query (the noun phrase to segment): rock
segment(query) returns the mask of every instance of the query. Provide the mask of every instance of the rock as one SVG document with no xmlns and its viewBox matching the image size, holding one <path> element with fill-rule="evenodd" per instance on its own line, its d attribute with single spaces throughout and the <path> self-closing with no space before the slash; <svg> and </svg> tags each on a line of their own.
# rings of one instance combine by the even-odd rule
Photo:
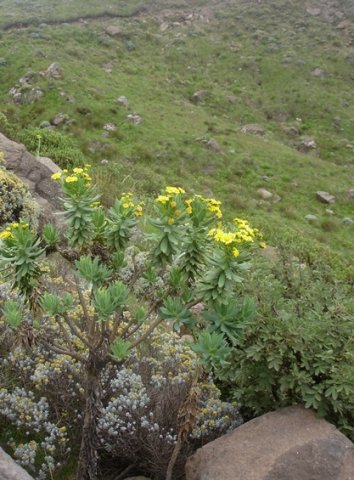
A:
<svg viewBox="0 0 354 480">
<path fill-rule="evenodd" d="M 213 139 L 209 139 L 206 143 L 206 147 L 211 150 L 215 152 L 220 153 L 222 152 L 222 150 L 220 146 L 217 141 Z"/>
<path fill-rule="evenodd" d="M 111 25 L 107 27 L 106 27 L 105 31 L 109 36 L 114 37 L 122 36 L 123 34 L 121 27 L 117 25 Z"/>
<path fill-rule="evenodd" d="M 343 20 L 338 24 L 336 28 L 342 30 L 348 29 L 352 29 L 354 26 L 354 24 L 349 20 Z"/>
<path fill-rule="evenodd" d="M 241 130 L 242 133 L 250 134 L 262 136 L 266 133 L 265 129 L 261 126 L 257 124 L 247 124 L 242 127 Z"/>
<path fill-rule="evenodd" d="M 354 223 L 353 219 L 349 218 L 350 217 L 346 217 L 342 219 L 342 224 L 345 225 L 353 225 Z"/>
<path fill-rule="evenodd" d="M 128 477 L 123 480 L 151 480 L 147 477 L 143 476 L 135 476 L 133 477 Z"/>
<path fill-rule="evenodd" d="M 206 90 L 199 90 L 192 95 L 190 99 L 192 103 L 197 104 L 201 103 L 209 94 L 210 93 Z"/>
<path fill-rule="evenodd" d="M 314 16 L 319 16 L 321 13 L 321 9 L 319 8 L 314 8 L 308 7 L 310 8 L 306 8 L 308 9 L 306 10 L 309 15 Z"/>
<path fill-rule="evenodd" d="M 347 193 L 348 195 L 348 199 L 350 200 L 354 200 L 354 188 L 350 188 L 352 189 L 349 189 Z"/>
<path fill-rule="evenodd" d="M 319 68 L 315 68 L 311 73 L 311 75 L 317 78 L 324 78 L 325 76 L 325 72 L 321 69 Z"/>
<path fill-rule="evenodd" d="M 38 87 L 35 87 L 28 93 L 26 97 L 26 101 L 29 103 L 32 103 L 38 100 L 42 97 L 44 96 L 44 92 Z"/>
<path fill-rule="evenodd" d="M 103 127 L 104 130 L 108 132 L 113 132 L 117 130 L 117 128 L 115 124 L 111 123 L 106 123 Z"/>
<path fill-rule="evenodd" d="M 263 199 L 263 200 L 267 200 L 273 197 L 273 194 L 267 190 L 263 188 L 259 188 L 257 191 L 259 197 Z"/>
<path fill-rule="evenodd" d="M 103 63 L 102 68 L 104 72 L 109 74 L 112 73 L 113 69 L 113 63 L 111 62 L 109 62 L 104 64 Z"/>
<path fill-rule="evenodd" d="M 102 159 L 101 162 L 102 165 L 108 165 L 109 164 L 109 160 L 105 159 Z"/>
<path fill-rule="evenodd" d="M 297 127 L 293 126 L 286 126 L 288 127 L 283 127 L 283 132 L 290 137 L 295 137 L 299 135 L 300 133 L 299 129 Z"/>
<path fill-rule="evenodd" d="M 126 120 L 130 123 L 131 123 L 135 125 L 139 125 L 143 123 L 144 121 L 144 120 L 140 115 L 136 114 L 129 114 L 126 116 Z"/>
<path fill-rule="evenodd" d="M 15 461 L 0 448 L 0 479 L 3 480 L 34 480 L 24 469 L 14 462 Z"/>
<path fill-rule="evenodd" d="M 62 125 L 60 124 L 66 123 L 69 121 L 69 117 L 67 114 L 59 113 L 57 114 L 56 114 L 54 118 L 51 120 L 51 124 L 55 126 Z"/>
<path fill-rule="evenodd" d="M 184 335 L 182 335 L 180 339 L 181 342 L 185 342 L 191 344 L 195 343 L 194 342 L 194 339 L 192 335 L 186 334 Z"/>
<path fill-rule="evenodd" d="M 266 414 L 242 425 L 229 434 L 225 435 L 201 448 L 191 457 L 187 460 L 186 469 L 186 480 L 345 480 L 352 480 L 354 469 L 354 444 L 333 426 L 323 419 L 317 417 L 313 411 L 296 406 L 286 408 Z"/>
<path fill-rule="evenodd" d="M 39 126 L 42 129 L 50 128 L 51 127 L 51 123 L 47 121 L 42 121 Z"/>
<path fill-rule="evenodd" d="M 236 104 L 241 102 L 240 98 L 232 94 L 231 95 L 227 95 L 225 98 L 227 101 L 233 104 Z"/>
<path fill-rule="evenodd" d="M 24 146 L 9 139 L 0 133 L 0 151 L 4 152 L 5 161 L 5 165 L 7 169 L 14 172 L 24 183 L 28 185 L 30 193 L 34 199 L 41 207 L 40 212 L 40 220 L 52 221 L 60 225 L 60 219 L 53 215 L 53 211 L 58 209 L 62 206 L 59 199 L 60 195 L 60 189 L 58 184 L 51 179 L 51 175 L 61 169 L 48 159 L 44 158 L 36 159 L 33 155 L 28 152 Z"/>
<path fill-rule="evenodd" d="M 335 212 L 334 211 L 330 209 L 326 209 L 325 211 L 328 215 L 332 215 L 331 216 L 335 214 Z"/>
<path fill-rule="evenodd" d="M 334 204 L 335 202 L 335 197 L 329 193 L 327 192 L 321 191 L 317 191 L 316 194 L 316 198 L 323 203 L 330 204 Z"/>
<path fill-rule="evenodd" d="M 307 215 L 303 218 L 306 218 L 304 219 L 310 222 L 313 222 L 317 220 L 318 218 L 317 216 L 312 214 L 309 214 Z"/>
<path fill-rule="evenodd" d="M 41 74 L 50 79 L 52 79 L 56 80 L 62 78 L 62 70 L 60 64 L 55 62 L 51 64 L 46 71 L 42 72 L 43 73 Z"/>
<path fill-rule="evenodd" d="M 303 137 L 299 145 L 298 146 L 298 150 L 303 153 L 306 153 L 317 148 L 317 146 L 316 141 L 311 137 L 306 137 Z"/>
<path fill-rule="evenodd" d="M 7 65 L 7 61 L 6 58 L 2 57 L 0 57 L 0 67 L 5 67 Z"/>
<path fill-rule="evenodd" d="M 126 108 L 128 108 L 129 104 L 129 103 L 128 99 L 124 96 L 120 96 L 117 100 L 117 103 L 125 107 Z"/>
</svg>

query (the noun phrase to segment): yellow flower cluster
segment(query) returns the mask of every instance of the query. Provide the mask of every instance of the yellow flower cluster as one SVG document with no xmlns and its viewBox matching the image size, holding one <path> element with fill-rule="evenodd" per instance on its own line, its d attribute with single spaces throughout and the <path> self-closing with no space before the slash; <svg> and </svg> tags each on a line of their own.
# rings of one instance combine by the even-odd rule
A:
<svg viewBox="0 0 354 480">
<path fill-rule="evenodd" d="M 240 251 L 237 247 L 238 244 L 250 244 L 254 243 L 256 239 L 261 239 L 262 235 L 257 228 L 252 228 L 246 220 L 238 218 L 234 218 L 234 224 L 236 228 L 236 231 L 225 231 L 221 228 L 213 228 L 208 232 L 208 236 L 212 237 L 215 241 L 229 247 L 232 247 L 232 252 L 234 257 L 238 257 L 240 255 Z M 259 245 L 263 248 L 265 247 L 265 243 L 260 241 Z"/>
<path fill-rule="evenodd" d="M 134 208 L 135 205 L 134 204 L 132 201 L 132 193 L 128 192 L 129 193 L 122 193 L 121 200 L 122 205 L 124 209 Z"/>
<path fill-rule="evenodd" d="M 72 172 L 70 174 L 66 168 L 62 171 L 54 173 L 51 177 L 53 180 L 60 181 L 70 184 L 71 183 L 75 183 L 82 179 L 86 184 L 90 184 L 91 178 L 89 174 L 88 175 L 88 170 L 91 165 L 87 164 L 83 167 L 77 167 L 73 168 Z"/>
<path fill-rule="evenodd" d="M 169 195 L 172 195 L 185 194 L 185 192 L 182 188 L 178 187 L 168 186 L 165 188 L 165 192 Z"/>
<path fill-rule="evenodd" d="M 215 215 L 218 219 L 222 218 L 221 206 L 221 202 L 213 198 L 206 198 L 200 195 L 195 195 L 193 198 L 185 200 L 186 210 L 187 213 L 191 215 L 193 212 L 193 202 L 197 199 L 198 199 L 203 202 L 207 205 L 207 210 L 210 212 L 214 213 Z"/>
<path fill-rule="evenodd" d="M 5 231 L 1 232 L 0 235 L 0 239 L 6 239 L 13 238 L 13 230 L 15 230 L 19 228 L 20 226 L 24 229 L 28 228 L 29 227 L 28 223 L 21 222 L 19 223 L 15 222 L 6 227 Z"/>
</svg>

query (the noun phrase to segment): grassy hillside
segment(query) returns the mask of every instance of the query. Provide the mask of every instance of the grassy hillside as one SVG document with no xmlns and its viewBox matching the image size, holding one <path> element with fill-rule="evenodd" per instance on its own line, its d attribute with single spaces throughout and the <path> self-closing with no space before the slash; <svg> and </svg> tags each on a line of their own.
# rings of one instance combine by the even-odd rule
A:
<svg viewBox="0 0 354 480">
<path fill-rule="evenodd" d="M 156 3 L 134 1 L 103 4 L 94 0 L 86 2 L 84 12 L 79 1 L 65 2 L 38 1 L 13 3 L 5 0 L 0 2 L 1 26 L 38 18 L 37 25 L 59 19 L 67 20 L 77 16 L 101 15 L 109 11 L 127 18 L 99 18 L 55 25 L 44 25 L 2 30 L 0 49 L 0 104 L 9 121 L 16 126 L 16 136 L 33 148 L 34 129 L 59 113 L 66 113 L 71 121 L 55 129 L 72 137 L 86 157 L 95 167 L 96 177 L 108 203 L 121 190 L 156 192 L 165 184 L 178 183 L 191 190 L 200 191 L 220 197 L 234 214 L 243 214 L 262 227 L 271 244 L 285 238 L 303 238 L 304 244 L 330 248 L 331 255 L 339 254 L 349 266 L 353 245 L 354 225 L 343 225 L 343 217 L 354 218 L 354 201 L 348 199 L 348 190 L 354 186 L 354 116 L 353 91 L 354 61 L 353 31 L 350 26 L 338 27 L 345 19 L 350 23 L 352 12 L 350 2 L 342 3 L 341 16 L 325 4 L 320 13 L 310 9 L 306 2 L 279 1 L 171 2 L 159 7 Z M 30 72 L 29 88 L 39 87 L 45 94 L 35 102 L 16 104 L 8 91 Z M 57 61 L 62 69 L 62 79 L 50 80 L 38 73 Z M 328 191 L 337 197 L 334 205 L 321 204 L 314 195 L 317 190 Z M 265 129 L 264 137 L 241 132 L 242 125 L 257 123 Z M 298 151 L 303 137 L 311 137 L 318 147 L 307 153 Z M 141 125 L 133 125 L 125 118 L 129 114 L 138 114 L 144 119 Z M 262 187 L 273 193 L 273 199 L 263 201 L 256 191 Z M 201 90 L 207 90 L 206 98 L 196 103 L 191 100 L 192 94 Z M 116 36 L 107 35 L 105 28 L 119 25 L 121 32 Z M 122 95 L 128 99 L 130 105 L 126 108 L 116 101 Z M 317 215 L 317 220 L 310 224 L 304 217 L 309 214 Z M 116 131 L 104 131 L 104 125 L 112 123 Z M 146 10 L 135 15 L 143 3 Z"/>
</svg>

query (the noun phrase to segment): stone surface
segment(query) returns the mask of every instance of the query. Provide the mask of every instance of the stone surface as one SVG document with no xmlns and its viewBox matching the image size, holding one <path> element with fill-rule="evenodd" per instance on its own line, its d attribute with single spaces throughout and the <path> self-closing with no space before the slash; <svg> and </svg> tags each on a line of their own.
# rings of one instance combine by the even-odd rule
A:
<svg viewBox="0 0 354 480">
<path fill-rule="evenodd" d="M 319 218 L 315 215 L 311 214 L 307 214 L 304 218 L 306 218 L 304 219 L 310 222 L 313 222 L 317 220 Z"/>
<path fill-rule="evenodd" d="M 62 78 L 62 70 L 60 65 L 56 62 L 55 62 L 51 64 L 46 71 L 42 72 L 42 74 L 48 78 L 57 80 L 58 79 Z"/>
<path fill-rule="evenodd" d="M 51 160 L 45 157 L 36 158 L 26 150 L 25 146 L 10 140 L 0 133 L 0 151 L 4 152 L 5 161 L 5 165 L 7 169 L 14 172 L 24 183 L 28 185 L 30 192 L 35 200 L 41 207 L 41 217 L 46 220 L 50 219 L 58 224 L 58 217 L 52 215 L 53 211 L 60 207 L 60 190 L 58 184 L 50 179 L 51 175 L 60 170 L 58 166 L 54 164 Z"/>
<path fill-rule="evenodd" d="M 298 150 L 303 153 L 306 153 L 312 150 L 315 150 L 317 147 L 316 141 L 311 137 L 306 136 L 304 137 L 303 137 L 299 145 L 298 146 Z"/>
<path fill-rule="evenodd" d="M 129 114 L 128 116 L 127 114 L 126 120 L 130 123 L 131 123 L 135 125 L 139 125 L 143 123 L 144 121 L 143 117 L 137 114 Z"/>
<path fill-rule="evenodd" d="M 267 200 L 272 198 L 273 196 L 273 194 L 267 190 L 263 188 L 259 188 L 257 191 L 258 196 L 264 200 Z"/>
<path fill-rule="evenodd" d="M 316 194 L 316 198 L 323 203 L 330 204 L 334 204 L 335 202 L 335 197 L 331 194 L 327 192 L 323 191 L 317 191 Z"/>
<path fill-rule="evenodd" d="M 248 125 L 244 125 L 241 129 L 241 132 L 244 133 L 262 136 L 266 133 L 265 129 L 261 126 L 257 124 L 246 124 Z"/>
<path fill-rule="evenodd" d="M 229 434 L 223 436 L 199 449 L 193 456 L 188 459 L 186 466 L 186 480 L 354 480 L 354 444 L 342 434 L 332 425 L 316 416 L 314 412 L 300 407 L 290 407 L 264 415 L 246 423 Z"/>
<path fill-rule="evenodd" d="M 122 30 L 120 26 L 114 25 L 109 25 L 105 30 L 106 34 L 107 34 L 112 37 L 122 36 Z"/>
<path fill-rule="evenodd" d="M 33 480 L 33 478 L 21 467 L 15 463 L 9 455 L 7 455 L 0 447 L 0 480 Z"/>
<path fill-rule="evenodd" d="M 128 99 L 124 96 L 120 96 L 117 100 L 117 103 L 120 105 L 125 106 L 123 107 L 128 108 L 129 104 L 129 103 Z"/>
<path fill-rule="evenodd" d="M 201 90 L 197 91 L 192 95 L 190 101 L 196 104 L 197 104 L 201 102 L 208 96 L 209 92 L 206 90 Z"/>
<path fill-rule="evenodd" d="M 342 224 L 344 225 L 348 225 L 350 226 L 354 224 L 353 218 L 352 220 L 350 217 L 346 217 L 342 219 Z"/>
<path fill-rule="evenodd" d="M 51 124 L 55 126 L 62 125 L 60 124 L 66 123 L 69 121 L 69 117 L 67 114 L 61 113 L 57 113 L 51 120 Z"/>
<path fill-rule="evenodd" d="M 318 68 L 315 68 L 311 73 L 311 75 L 317 78 L 324 78 L 325 74 L 325 73 L 322 69 Z"/>
</svg>

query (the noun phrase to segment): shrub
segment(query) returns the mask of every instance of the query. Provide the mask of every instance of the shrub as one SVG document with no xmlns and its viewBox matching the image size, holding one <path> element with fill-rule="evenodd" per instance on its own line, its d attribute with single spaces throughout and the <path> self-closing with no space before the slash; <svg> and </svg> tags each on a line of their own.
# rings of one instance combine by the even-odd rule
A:
<svg viewBox="0 0 354 480">
<path fill-rule="evenodd" d="M 41 349 L 36 358 L 22 359 L 19 364 L 31 370 L 36 369 L 28 379 L 22 377 L 25 397 L 29 393 L 32 381 L 38 391 L 50 382 L 50 375 L 59 376 L 47 393 L 48 403 L 63 422 L 68 418 L 75 444 L 80 444 L 77 478 L 81 480 L 95 480 L 97 476 L 99 449 L 104 447 L 111 456 L 141 463 L 158 478 L 162 477 L 168 458 L 160 459 L 162 449 L 178 460 L 193 442 L 210 437 L 209 427 L 222 432 L 237 421 L 233 407 L 218 403 L 217 392 L 205 384 L 202 373 L 190 351 L 176 345 L 176 337 L 172 337 L 172 347 L 167 337 L 155 344 L 152 336 L 163 323 L 165 332 L 193 328 L 199 321 L 192 307 L 202 303 L 211 315 L 227 307 L 249 267 L 253 249 L 261 245 L 259 232 L 242 219 L 236 218 L 229 225 L 220 223 L 223 216 L 220 201 L 198 195 L 188 198 L 181 187 L 167 186 L 150 207 L 152 217 L 144 218 L 144 205 L 126 192 L 107 210 L 101 206 L 86 165 L 54 174 L 52 178 L 61 184 L 63 200 L 63 216 L 66 221 L 65 237 L 51 224 L 44 226 L 42 236 L 38 237 L 25 223 L 14 224 L 0 234 L 0 260 L 19 298 L 5 302 L 3 307 L 5 336 L 12 332 L 22 348 Z M 58 284 L 45 271 L 53 266 L 53 252 L 69 266 Z M 13 399 L 14 391 L 9 391 L 5 382 L 4 403 Z M 139 416 L 127 411 L 124 419 L 121 414 L 125 407 L 135 407 Z M 68 408 L 78 417 L 77 428 L 66 412 Z M 18 420 L 16 412 L 6 417 L 10 420 Z M 210 407 L 215 407 L 215 417 L 210 418 Z M 146 417 L 143 424 L 135 424 L 142 417 Z M 17 363 L 13 357 L 8 367 Z M 167 469 L 172 474 L 173 461 Z M 150 408 L 149 417 L 142 413 Z M 67 371 L 67 378 L 60 378 Z M 54 464 L 50 457 L 47 463 Z"/>
<path fill-rule="evenodd" d="M 326 265 L 310 265 L 291 258 L 287 249 L 282 255 L 279 262 L 266 277 L 264 264 L 261 272 L 254 269 L 254 278 L 250 281 L 258 298 L 258 314 L 246 305 L 238 311 L 224 313 L 216 318 L 208 318 L 212 339 L 219 349 L 224 348 L 223 366 L 217 356 L 207 355 L 205 334 L 201 336 L 198 347 L 208 364 L 212 366 L 227 397 L 239 401 L 242 414 L 247 418 L 288 405 L 301 404 L 308 408 L 312 408 L 335 424 L 354 439 L 354 348 L 352 308 L 345 303 L 345 287 L 327 277 Z M 233 319 L 232 329 L 226 329 L 228 319 Z M 217 328 L 217 321 L 223 319 L 223 329 Z"/>
<path fill-rule="evenodd" d="M 31 153 L 36 154 L 38 150 L 38 139 L 40 136 L 40 155 L 49 157 L 62 168 L 66 168 L 84 163 L 84 156 L 78 148 L 73 140 L 69 136 L 65 135 L 58 131 L 49 129 L 30 128 L 22 131 L 17 135 L 19 141 L 23 143 Z"/>
</svg>

